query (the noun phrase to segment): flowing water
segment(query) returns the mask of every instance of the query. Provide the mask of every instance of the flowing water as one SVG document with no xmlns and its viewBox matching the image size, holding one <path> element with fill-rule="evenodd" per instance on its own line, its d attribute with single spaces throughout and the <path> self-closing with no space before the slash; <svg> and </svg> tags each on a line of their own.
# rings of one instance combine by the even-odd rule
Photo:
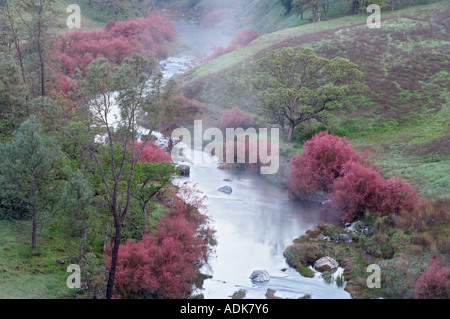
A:
<svg viewBox="0 0 450 319">
<path fill-rule="evenodd" d="M 218 243 L 207 267 L 202 270 L 213 277 L 205 281 L 202 293 L 206 298 L 228 298 L 235 292 L 241 289 L 246 290 L 246 298 L 264 298 L 268 288 L 276 290 L 275 296 L 290 298 L 296 298 L 309 294 L 314 298 L 350 298 L 349 294 L 334 283 L 326 283 L 318 272 L 313 279 L 302 277 L 295 269 L 289 268 L 283 256 L 284 249 L 291 244 L 292 240 L 304 234 L 306 230 L 315 228 L 318 222 L 330 219 L 319 204 L 305 203 L 290 200 L 280 189 L 270 184 L 259 175 L 220 170 L 216 161 L 203 152 L 204 159 L 202 164 L 193 165 L 191 160 L 185 163 L 191 166 L 191 177 L 180 177 L 178 181 L 183 182 L 188 181 L 194 184 L 207 196 L 208 214 L 211 220 L 211 226 L 215 229 Z M 161 66 L 166 80 L 173 76 L 187 71 L 189 64 L 197 62 L 201 55 L 207 55 L 211 47 L 219 45 L 227 46 L 231 38 L 217 30 L 204 28 L 188 22 L 178 21 L 176 25 L 179 36 L 179 41 L 187 47 L 185 52 L 161 62 Z M 268 270 L 271 279 L 264 283 L 253 284 L 249 277 L 254 269 Z M 229 195 L 217 191 L 221 186 L 230 186 L 234 191 Z M 194 152 L 185 145 L 184 155 L 192 160 Z M 343 268 L 339 268 L 334 277 L 343 272 Z"/>
<path fill-rule="evenodd" d="M 204 288 L 201 292 L 207 298 L 228 298 L 235 292 L 243 288 L 247 293 L 246 298 L 264 298 L 268 288 L 276 290 L 276 296 L 287 298 L 297 298 L 309 294 L 314 298 L 351 298 L 348 293 L 333 283 L 325 283 L 318 272 L 313 279 L 302 277 L 295 269 L 289 268 L 283 256 L 283 251 L 296 238 L 303 234 L 309 229 L 314 229 L 319 222 L 333 219 L 322 210 L 320 204 L 291 201 L 279 188 L 270 184 L 259 175 L 252 173 L 239 173 L 228 170 L 220 170 L 216 161 L 204 152 L 204 161 L 200 164 L 193 164 L 189 161 L 183 163 L 191 166 L 191 177 L 179 177 L 178 182 L 188 181 L 196 185 L 207 197 L 208 215 L 215 230 L 218 243 L 207 267 L 202 270 L 213 277 L 205 281 Z M 253 284 L 249 277 L 253 270 L 268 270 L 270 277 L 269 282 Z M 217 190 L 223 186 L 231 186 L 233 191 L 230 196 Z M 184 154 L 188 159 L 192 159 L 196 151 L 192 151 L 185 145 Z M 333 276 L 340 275 L 344 269 L 340 268 Z"/>
</svg>

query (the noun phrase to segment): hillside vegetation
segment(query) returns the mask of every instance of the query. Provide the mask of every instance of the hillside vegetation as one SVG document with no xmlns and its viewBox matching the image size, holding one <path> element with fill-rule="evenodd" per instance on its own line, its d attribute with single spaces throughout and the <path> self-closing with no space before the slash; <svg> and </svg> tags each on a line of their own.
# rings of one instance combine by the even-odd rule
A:
<svg viewBox="0 0 450 319">
<path fill-rule="evenodd" d="M 450 82 L 450 40 L 448 36 L 450 29 L 450 4 L 446 1 L 382 14 L 382 29 L 369 29 L 366 25 L 367 15 L 351 16 L 287 29 L 261 36 L 246 47 L 194 68 L 182 78 L 184 95 L 210 105 L 210 116 L 214 119 L 223 110 L 238 106 L 253 113 L 257 113 L 259 104 L 257 93 L 252 84 L 253 69 L 256 60 L 279 48 L 309 46 L 325 58 L 344 57 L 355 63 L 364 74 L 363 82 L 370 88 L 365 95 L 353 99 L 352 105 L 348 105 L 349 112 L 337 115 L 329 128 L 332 132 L 349 138 L 353 145 L 368 149 L 386 177 L 399 176 L 406 178 L 419 187 L 422 194 L 433 197 L 448 196 L 450 160 L 449 92 Z M 300 126 L 296 132 L 297 142 L 302 142 L 307 137 L 325 127 L 312 122 L 311 132 Z M 287 147 L 285 155 L 293 156 Z"/>
</svg>

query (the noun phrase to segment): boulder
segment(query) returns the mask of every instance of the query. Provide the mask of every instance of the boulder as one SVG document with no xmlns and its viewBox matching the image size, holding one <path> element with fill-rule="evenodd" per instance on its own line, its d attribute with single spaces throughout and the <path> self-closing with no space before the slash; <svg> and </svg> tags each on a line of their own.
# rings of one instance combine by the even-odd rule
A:
<svg viewBox="0 0 450 319">
<path fill-rule="evenodd" d="M 254 270 L 250 276 L 251 281 L 255 283 L 266 282 L 270 280 L 270 276 L 268 272 L 265 270 Z"/>
<path fill-rule="evenodd" d="M 233 190 L 232 189 L 230 186 L 226 186 L 219 188 L 218 191 L 228 194 L 231 194 Z"/>
<path fill-rule="evenodd" d="M 328 257 L 323 257 L 318 260 L 314 263 L 314 267 L 317 271 L 321 272 L 330 271 L 337 268 L 339 265 L 337 261 L 332 258 L 327 256 Z"/>
<path fill-rule="evenodd" d="M 180 175 L 183 176 L 190 176 L 190 166 L 188 165 L 180 165 L 178 166 L 180 173 Z"/>
</svg>

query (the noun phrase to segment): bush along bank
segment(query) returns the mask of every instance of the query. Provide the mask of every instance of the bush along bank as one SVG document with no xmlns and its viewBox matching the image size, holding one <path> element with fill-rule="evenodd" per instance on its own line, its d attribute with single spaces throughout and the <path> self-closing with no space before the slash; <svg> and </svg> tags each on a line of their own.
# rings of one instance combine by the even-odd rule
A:
<svg viewBox="0 0 450 319">
<path fill-rule="evenodd" d="M 450 253 L 450 233 L 448 225 L 450 218 L 450 199 L 440 199 L 432 200 L 421 198 L 411 184 L 398 178 L 384 179 L 376 166 L 369 162 L 369 153 L 362 155 L 355 151 L 346 139 L 322 131 L 305 143 L 303 154 L 294 156 L 291 161 L 291 173 L 288 181 L 291 198 L 306 200 L 319 193 L 327 194 L 328 199 L 323 202 L 325 209 L 342 219 L 345 227 L 321 223 L 316 231 L 309 231 L 285 250 L 284 254 L 289 265 L 296 268 L 303 275 L 307 274 L 304 268 L 314 264 L 319 258 L 330 257 L 336 260 L 345 270 L 346 289 L 354 298 L 425 298 L 448 298 L 450 294 Z M 374 264 L 381 268 L 381 288 L 369 289 L 367 279 L 371 273 L 367 267 Z"/>
<path fill-rule="evenodd" d="M 345 284 L 345 290 L 349 292 L 353 298 L 449 298 L 450 284 L 449 249 L 450 245 L 449 216 L 450 200 L 442 199 L 434 202 L 428 202 L 422 209 L 418 209 L 408 214 L 404 213 L 380 217 L 367 211 L 359 220 L 353 223 L 344 223 L 340 226 L 321 222 L 315 231 L 307 231 L 305 235 L 298 238 L 284 251 L 284 255 L 289 265 L 297 269 L 306 278 L 304 271 L 305 267 L 313 266 L 316 261 L 323 257 L 330 257 L 334 259 L 344 268 L 343 277 Z M 368 278 L 373 273 L 368 271 L 368 266 L 374 264 L 380 266 L 380 288 L 368 288 Z"/>
</svg>

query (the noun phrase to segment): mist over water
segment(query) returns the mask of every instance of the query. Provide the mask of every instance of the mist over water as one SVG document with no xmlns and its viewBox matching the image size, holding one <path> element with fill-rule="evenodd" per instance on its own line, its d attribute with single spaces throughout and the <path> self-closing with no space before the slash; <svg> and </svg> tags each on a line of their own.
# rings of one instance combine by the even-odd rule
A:
<svg viewBox="0 0 450 319">
<path fill-rule="evenodd" d="M 204 58 L 213 53 L 212 48 L 221 46 L 225 47 L 229 46 L 233 37 L 232 34 L 227 33 L 219 28 L 202 26 L 191 21 L 181 20 L 173 21 L 178 35 L 178 42 L 188 48 L 184 54 L 191 55 L 201 58 Z"/>
<path fill-rule="evenodd" d="M 213 48 L 220 46 L 227 47 L 231 42 L 233 36 L 224 32 L 218 28 L 201 26 L 191 21 L 181 20 L 175 20 L 174 22 L 177 33 L 177 42 L 185 48 L 181 53 L 169 57 L 165 60 L 161 61 L 160 66 L 164 75 L 164 82 L 176 75 L 181 74 L 189 70 L 189 67 L 198 63 L 213 53 Z"/>
</svg>

